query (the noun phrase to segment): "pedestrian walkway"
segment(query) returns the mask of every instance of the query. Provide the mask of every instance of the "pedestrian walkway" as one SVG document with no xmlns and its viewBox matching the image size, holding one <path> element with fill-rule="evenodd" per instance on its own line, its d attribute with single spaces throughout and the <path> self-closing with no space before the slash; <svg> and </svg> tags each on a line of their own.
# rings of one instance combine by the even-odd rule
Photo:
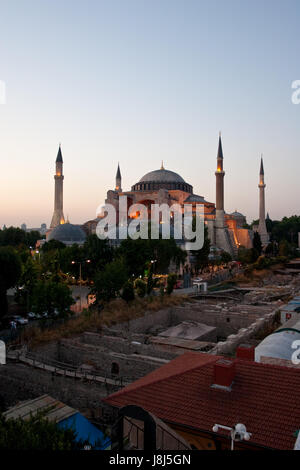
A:
<svg viewBox="0 0 300 470">
<path fill-rule="evenodd" d="M 127 377 L 109 377 L 98 374 L 94 374 L 90 372 L 80 371 L 75 367 L 69 364 L 61 363 L 57 361 L 47 361 L 47 363 L 33 354 L 28 352 L 12 350 L 7 353 L 7 358 L 11 360 L 17 361 L 53 374 L 76 379 L 90 381 L 103 384 L 122 387 L 129 385 L 134 380 Z"/>
</svg>

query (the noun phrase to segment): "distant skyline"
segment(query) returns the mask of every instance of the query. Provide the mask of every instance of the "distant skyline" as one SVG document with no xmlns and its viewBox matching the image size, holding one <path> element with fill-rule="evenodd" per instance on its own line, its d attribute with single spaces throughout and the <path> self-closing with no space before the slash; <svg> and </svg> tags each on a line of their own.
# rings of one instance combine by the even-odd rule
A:
<svg viewBox="0 0 300 470">
<path fill-rule="evenodd" d="M 296 0 L 209 0 L 110 0 L 0 0 L 0 81 L 6 84 L 6 104 L 0 104 L 0 154 L 1 158 L 0 189 L 1 200 L 0 225 L 38 227 L 44 222 L 49 226 L 53 212 L 55 160 L 60 142 L 64 161 L 64 214 L 73 223 L 82 223 L 95 217 L 97 207 L 105 200 L 107 190 L 114 188 L 118 161 L 121 169 L 123 190 L 128 190 L 147 172 L 159 168 L 163 159 L 165 168 L 179 173 L 206 201 L 215 202 L 215 173 L 219 130 L 222 132 L 225 178 L 225 209 L 229 214 L 236 209 L 246 215 L 248 223 L 258 218 L 260 157 L 263 153 L 266 185 L 266 210 L 272 219 L 299 214 L 300 188 L 300 141 L 299 136 L 300 106 L 292 103 L 292 82 L 300 78 L 298 55 L 300 2 Z"/>
</svg>

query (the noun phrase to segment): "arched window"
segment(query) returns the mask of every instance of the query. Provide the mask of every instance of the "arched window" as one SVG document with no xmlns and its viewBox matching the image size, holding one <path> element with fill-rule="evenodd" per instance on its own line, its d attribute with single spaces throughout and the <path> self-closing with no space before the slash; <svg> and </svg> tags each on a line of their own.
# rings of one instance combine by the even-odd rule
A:
<svg viewBox="0 0 300 470">
<path fill-rule="evenodd" d="M 113 361 L 111 368 L 111 374 L 114 375 L 118 375 L 119 373 L 119 367 L 118 363 L 114 362 Z"/>
</svg>

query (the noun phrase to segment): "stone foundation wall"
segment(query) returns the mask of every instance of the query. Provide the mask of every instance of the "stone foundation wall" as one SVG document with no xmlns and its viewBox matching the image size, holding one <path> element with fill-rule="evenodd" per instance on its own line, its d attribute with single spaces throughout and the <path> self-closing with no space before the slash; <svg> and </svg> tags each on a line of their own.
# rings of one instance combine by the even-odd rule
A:
<svg viewBox="0 0 300 470">
<path fill-rule="evenodd" d="M 266 314 L 262 317 L 256 319 L 256 321 L 246 328 L 242 328 L 235 334 L 229 335 L 225 342 L 220 342 L 209 352 L 210 354 L 225 355 L 230 355 L 234 354 L 237 348 L 241 344 L 250 343 L 257 334 L 261 333 L 264 329 L 268 330 L 272 329 L 272 327 L 277 316 L 278 311 L 276 308 L 273 312 Z"/>
<path fill-rule="evenodd" d="M 134 333 L 156 334 L 158 330 L 172 326 L 184 321 L 194 321 L 217 327 L 216 336 L 225 337 L 236 332 L 241 328 L 247 327 L 263 314 L 265 309 L 261 306 L 263 313 L 259 313 L 252 311 L 247 311 L 246 307 L 244 312 L 233 312 L 213 306 L 207 309 L 207 304 L 202 304 L 197 302 L 196 304 L 190 304 L 178 307 L 172 307 L 152 314 L 146 313 L 143 317 L 119 324 L 114 326 L 114 331 L 126 332 L 127 335 Z"/>
<path fill-rule="evenodd" d="M 111 376 L 113 368 L 117 367 L 119 371 L 117 375 L 127 377 L 131 380 L 135 380 L 154 370 L 177 356 L 174 352 L 161 351 L 151 344 L 135 344 L 122 338 L 116 337 L 108 337 L 93 333 L 88 332 L 75 339 L 64 339 L 56 343 L 44 345 L 35 352 L 40 359 L 53 360 L 79 367 L 83 364 L 88 364 L 94 367 L 97 371 L 104 376 Z"/>
<path fill-rule="evenodd" d="M 69 341 L 61 341 L 59 347 L 59 356 L 61 361 L 79 366 L 83 364 L 89 364 L 95 367 L 98 373 L 103 373 L 103 375 L 111 375 L 113 367 L 113 363 L 117 364 L 119 372 L 118 375 L 124 377 L 128 377 L 133 380 L 143 376 L 154 370 L 164 363 L 160 362 L 155 362 L 130 355 L 109 351 L 100 351 L 97 347 L 90 345 L 82 345 L 82 347 Z"/>
<path fill-rule="evenodd" d="M 215 308 L 206 310 L 199 305 L 188 310 L 181 307 L 177 307 L 175 312 L 179 321 L 188 320 L 201 322 L 207 325 L 216 327 L 216 336 L 227 337 L 228 335 L 236 333 L 241 328 L 246 328 L 258 318 L 262 313 L 246 312 L 241 312 L 227 311 L 223 308 L 221 309 Z"/>
<path fill-rule="evenodd" d="M 13 406 L 19 401 L 23 401 L 37 397 L 43 394 L 48 394 L 61 401 L 81 411 L 87 409 L 99 408 L 101 404 L 101 400 L 119 389 L 119 387 L 109 385 L 84 382 L 80 380 L 51 374 L 51 373 L 21 364 L 8 363 L 6 366 L 0 366 L 0 395 L 1 401 L 6 408 Z"/>
<path fill-rule="evenodd" d="M 144 344 L 145 339 L 145 335 L 133 335 L 139 337 L 134 339 L 130 334 L 128 338 L 121 338 L 117 336 L 103 336 L 97 333 L 85 332 L 80 338 L 80 342 L 86 345 L 92 345 L 103 350 L 108 350 L 116 352 L 123 354 L 138 354 L 146 356 L 152 356 L 163 359 L 170 360 L 174 358 L 174 354 L 170 354 L 157 351 L 151 344 Z"/>
</svg>

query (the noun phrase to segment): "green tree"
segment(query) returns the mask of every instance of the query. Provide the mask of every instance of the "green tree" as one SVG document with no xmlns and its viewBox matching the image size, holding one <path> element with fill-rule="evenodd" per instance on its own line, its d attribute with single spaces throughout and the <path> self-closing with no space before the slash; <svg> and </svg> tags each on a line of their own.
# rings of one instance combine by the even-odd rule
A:
<svg viewBox="0 0 300 470">
<path fill-rule="evenodd" d="M 149 242 L 149 240 L 145 240 L 141 239 L 133 240 L 129 238 L 122 241 L 119 248 L 116 251 L 116 257 L 121 257 L 124 261 L 130 276 L 134 275 L 135 276 L 143 275 L 145 270 L 146 264 L 151 259 L 151 252 Z"/>
<path fill-rule="evenodd" d="M 53 306 L 54 310 L 56 310 L 61 318 L 69 315 L 71 311 L 70 308 L 75 302 L 72 296 L 70 288 L 64 283 L 60 282 L 53 282 L 51 287 L 51 291 Z"/>
<path fill-rule="evenodd" d="M 204 228 L 204 240 L 203 247 L 199 250 L 194 250 L 192 254 L 193 254 L 194 260 L 195 260 L 193 264 L 194 264 L 196 271 L 201 271 L 209 264 L 209 260 L 210 248 L 211 244 L 208 235 L 208 230 L 206 226 Z M 193 230 L 195 230 L 195 218 L 193 221 Z"/>
<path fill-rule="evenodd" d="M 238 261 L 239 261 L 243 264 L 249 264 L 253 262 L 253 256 L 252 249 L 248 249 L 242 246 L 240 246 L 238 250 Z"/>
<path fill-rule="evenodd" d="M 62 250 L 66 248 L 66 245 L 58 240 L 53 239 L 48 242 L 46 242 L 42 245 L 41 250 L 44 253 L 51 252 L 55 250 Z"/>
<path fill-rule="evenodd" d="M 93 277 L 96 271 L 104 268 L 104 266 L 112 261 L 114 253 L 112 247 L 109 245 L 108 240 L 100 240 L 96 234 L 90 234 L 87 238 L 83 247 L 84 257 L 92 261 L 86 267 L 87 272 L 89 277 Z"/>
<path fill-rule="evenodd" d="M 35 247 L 37 240 L 42 238 L 41 234 L 37 231 L 33 231 L 27 232 L 19 228 L 14 227 L 11 227 L 0 230 L 0 246 L 10 246 L 17 247 L 26 246 L 27 248 L 31 247 Z"/>
<path fill-rule="evenodd" d="M 125 283 L 128 279 L 128 272 L 122 259 L 118 259 L 106 265 L 103 270 L 97 272 L 94 278 L 94 284 L 92 289 L 92 293 L 96 296 L 96 300 L 99 304 L 103 301 L 109 301 L 119 295 L 121 289 Z"/>
<path fill-rule="evenodd" d="M 220 259 L 222 263 L 226 264 L 230 262 L 231 260 L 232 262 L 232 258 L 231 256 L 228 252 L 224 251 L 222 251 L 221 255 L 221 259 Z"/>
<path fill-rule="evenodd" d="M 28 312 L 31 308 L 31 304 L 33 289 L 39 278 L 41 273 L 40 265 L 41 264 L 37 263 L 30 255 L 22 266 L 22 273 L 18 282 L 18 287 L 16 295 L 16 299 L 19 304 L 25 306 Z"/>
<path fill-rule="evenodd" d="M 147 240 L 149 248 L 150 256 L 148 260 L 156 260 L 154 266 L 155 272 L 162 273 L 167 273 L 170 266 L 171 262 L 174 262 L 177 268 L 182 264 L 184 264 L 186 259 L 187 254 L 185 250 L 181 249 L 177 244 L 174 238 L 168 239 L 151 239 Z"/>
<path fill-rule="evenodd" d="M 279 244 L 279 256 L 288 256 L 290 252 L 291 247 L 287 240 L 281 240 Z"/>
<path fill-rule="evenodd" d="M 66 429 L 60 428 L 53 422 L 46 420 L 41 413 L 26 420 L 19 419 L 13 420 L 11 419 L 7 420 L 4 416 L 0 414 L 0 451 L 14 451 L 24 450 L 28 451 L 32 450 L 37 451 L 78 450 L 83 449 L 84 445 L 88 443 L 76 439 L 76 433 L 71 429 Z"/>
<path fill-rule="evenodd" d="M 137 295 L 142 298 L 145 297 L 147 288 L 147 284 L 143 280 L 138 278 L 138 279 L 135 280 L 134 286 L 137 292 Z"/>
<path fill-rule="evenodd" d="M 161 273 L 166 273 L 172 261 L 178 266 L 184 263 L 186 258 L 186 252 L 179 247 L 174 239 L 152 239 L 150 238 L 146 240 L 142 239 L 133 240 L 129 238 L 122 242 L 115 255 L 123 258 L 128 270 L 129 275 L 139 276 L 144 274 L 145 269 L 151 260 L 155 260 L 155 271 Z"/>
<path fill-rule="evenodd" d="M 0 318 L 4 316 L 7 312 L 8 308 L 7 299 L 7 291 L 8 289 L 16 286 L 21 274 L 22 267 L 21 266 L 21 262 L 19 257 L 12 247 L 0 247 Z"/>
<path fill-rule="evenodd" d="M 57 269 L 64 273 L 68 273 L 77 279 L 79 278 L 79 267 L 78 263 L 81 262 L 82 269 L 81 274 L 83 279 L 87 277 L 87 262 L 86 264 L 87 257 L 85 256 L 84 249 L 77 244 L 73 244 L 72 246 L 65 247 L 65 249 L 57 251 Z"/>
<path fill-rule="evenodd" d="M 157 283 L 157 278 L 156 280 L 153 276 L 153 263 L 149 263 L 148 275 L 147 280 L 146 291 L 147 295 L 151 295 L 152 292 L 155 287 L 156 287 Z"/>
<path fill-rule="evenodd" d="M 262 251 L 262 246 L 260 234 L 258 232 L 254 232 L 253 241 L 253 261 L 254 261 L 261 255 Z"/>
<path fill-rule="evenodd" d="M 29 231 L 31 232 L 26 232 L 26 246 L 29 247 L 35 247 L 38 240 L 40 240 L 45 237 L 43 235 L 42 237 L 39 231 Z"/>
<path fill-rule="evenodd" d="M 9 227 L 4 229 L 0 231 L 0 246 L 10 246 L 17 247 L 20 245 L 26 245 L 27 240 L 26 237 L 26 233 L 23 229 L 13 227 Z"/>
<path fill-rule="evenodd" d="M 170 273 L 167 278 L 167 290 L 166 290 L 168 295 L 170 295 L 173 291 L 177 281 L 177 275 L 174 273 Z"/>
<path fill-rule="evenodd" d="M 69 287 L 65 284 L 61 282 L 55 282 L 52 280 L 38 280 L 33 289 L 31 300 L 32 309 L 35 313 L 42 314 L 46 312 L 50 315 L 52 315 L 56 309 L 60 317 L 64 317 L 70 313 L 70 309 L 71 305 L 75 303 L 70 291 Z"/>
<path fill-rule="evenodd" d="M 131 281 L 128 281 L 124 284 L 121 295 L 122 299 L 126 301 L 127 303 L 134 300 L 135 296 L 133 284 Z"/>
<path fill-rule="evenodd" d="M 268 233 L 271 232 L 271 240 L 278 242 L 285 240 L 290 244 L 297 245 L 298 234 L 300 231 L 300 216 L 294 215 L 290 217 L 285 217 L 280 221 L 272 221 L 269 219 L 266 220 Z"/>
</svg>

